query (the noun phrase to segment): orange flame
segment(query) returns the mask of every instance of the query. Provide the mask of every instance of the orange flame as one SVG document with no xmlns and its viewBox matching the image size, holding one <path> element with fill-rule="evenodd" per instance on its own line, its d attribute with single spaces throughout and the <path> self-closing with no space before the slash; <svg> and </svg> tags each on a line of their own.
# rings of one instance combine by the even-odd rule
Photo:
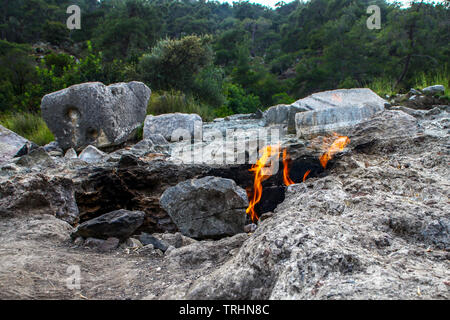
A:
<svg viewBox="0 0 450 320">
<path fill-rule="evenodd" d="M 338 134 L 334 133 L 334 135 L 336 138 L 329 148 L 328 149 L 319 159 L 320 162 L 323 168 L 326 168 L 328 161 L 332 159 L 335 154 L 343 150 L 347 144 L 348 145 L 350 143 L 350 139 L 346 136 L 339 136 Z"/>
<path fill-rule="evenodd" d="M 287 152 L 285 148 L 283 151 L 283 180 L 285 185 L 288 186 L 294 184 L 296 184 L 290 179 L 289 175 L 290 167 L 289 169 L 290 158 L 287 154 Z"/>
<path fill-rule="evenodd" d="M 306 179 L 309 174 L 310 174 L 311 170 L 307 170 L 303 177 L 303 181 L 304 183 Z"/>
<path fill-rule="evenodd" d="M 261 200 L 262 192 L 262 181 L 266 180 L 274 173 L 272 166 L 266 166 L 274 160 L 271 161 L 272 157 L 276 156 L 276 162 L 279 159 L 280 147 L 279 145 L 275 146 L 268 145 L 262 149 L 262 155 L 252 167 L 249 171 L 254 172 L 255 174 L 254 182 L 253 193 L 249 198 L 250 199 L 248 208 L 246 209 L 246 213 L 250 215 L 252 222 L 259 219 L 254 209 L 255 205 Z"/>
</svg>

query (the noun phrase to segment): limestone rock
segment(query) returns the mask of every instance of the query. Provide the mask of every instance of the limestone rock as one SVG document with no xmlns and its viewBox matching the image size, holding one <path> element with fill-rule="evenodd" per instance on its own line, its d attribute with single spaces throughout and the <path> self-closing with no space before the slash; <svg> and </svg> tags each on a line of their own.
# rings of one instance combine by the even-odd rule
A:
<svg viewBox="0 0 450 320">
<path fill-rule="evenodd" d="M 295 131 L 295 114 L 301 112 L 309 111 L 309 109 L 303 106 L 287 105 L 280 104 L 280 105 L 273 106 L 264 112 L 264 118 L 266 122 L 266 125 L 279 124 L 286 124 L 288 127 L 288 131 Z"/>
<path fill-rule="evenodd" d="M 0 163 L 3 163 L 17 156 L 21 156 L 26 154 L 32 149 L 36 147 L 36 145 L 24 138 L 10 130 L 0 125 Z"/>
<path fill-rule="evenodd" d="M 432 86 L 427 87 L 423 89 L 422 88 L 422 92 L 426 94 L 431 94 L 431 95 L 439 93 L 443 93 L 445 91 L 445 87 L 442 85 L 434 85 Z"/>
<path fill-rule="evenodd" d="M 143 132 L 144 139 L 149 139 L 155 134 L 160 134 L 168 141 L 174 141 L 183 140 L 179 138 L 182 136 L 186 138 L 186 140 L 197 139 L 202 139 L 202 120 L 199 115 L 195 114 L 172 113 L 170 114 L 166 114 L 155 116 L 150 115 L 146 117 L 144 125 L 144 134 Z"/>
<path fill-rule="evenodd" d="M 97 149 L 96 147 L 89 145 L 80 153 L 79 158 L 80 159 L 89 163 L 93 163 L 101 161 L 105 156 L 106 154 L 103 152 Z"/>
<path fill-rule="evenodd" d="M 237 186 L 233 180 L 209 176 L 199 179 L 194 179 L 182 182 L 175 186 L 167 189 L 163 194 L 160 200 L 160 204 L 168 213 L 183 235 L 195 238 L 218 238 L 243 232 L 246 218 L 245 210 L 248 205 L 247 196 L 245 190 Z"/>
<path fill-rule="evenodd" d="M 118 83 L 107 86 L 98 82 L 90 82 L 76 85 L 44 96 L 41 105 L 42 115 L 48 126 L 55 136 L 60 147 L 65 150 L 72 147 L 78 150 L 88 145 L 93 145 L 97 147 L 104 147 L 118 145 L 134 137 L 137 128 L 141 125 L 145 118 L 147 106 L 151 91 L 146 85 L 140 82 Z"/>
</svg>

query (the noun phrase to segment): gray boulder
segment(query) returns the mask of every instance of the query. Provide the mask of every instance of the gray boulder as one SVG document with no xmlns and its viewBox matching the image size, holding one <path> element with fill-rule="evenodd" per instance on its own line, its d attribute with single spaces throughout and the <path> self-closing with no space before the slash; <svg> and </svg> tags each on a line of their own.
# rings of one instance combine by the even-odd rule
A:
<svg viewBox="0 0 450 320">
<path fill-rule="evenodd" d="M 309 109 L 305 107 L 301 106 L 287 105 L 282 104 L 273 106 L 264 112 L 264 117 L 266 125 L 279 124 L 288 124 L 288 131 L 295 131 L 295 114 L 301 112 L 309 111 Z"/>
<path fill-rule="evenodd" d="M 331 108 L 339 108 L 349 106 L 357 106 L 372 105 L 377 107 L 382 110 L 387 102 L 371 90 L 367 88 L 354 88 L 352 89 L 340 89 L 315 93 L 305 98 L 299 100 L 293 103 L 292 106 L 301 107 L 311 110 L 323 110 Z"/>
<path fill-rule="evenodd" d="M 442 85 L 435 85 L 427 87 L 422 90 L 425 94 L 431 94 L 443 93 L 445 91 L 445 87 Z"/>
<path fill-rule="evenodd" d="M 232 235 L 243 232 L 246 218 L 245 210 L 248 205 L 248 200 L 245 190 L 236 185 L 235 181 L 228 179 L 208 176 L 203 178 L 184 181 L 173 187 L 168 188 L 163 194 L 160 200 L 160 204 L 168 213 L 183 235 L 194 238 L 218 238 Z"/>
<path fill-rule="evenodd" d="M 141 226 L 144 220 L 145 213 L 141 211 L 130 211 L 122 209 L 104 214 L 98 217 L 85 222 L 79 225 L 72 235 L 73 238 L 80 236 L 84 238 L 89 238 L 89 237 L 101 239 L 106 239 L 113 237 L 123 240 L 132 235 L 135 230 Z"/>
<path fill-rule="evenodd" d="M 3 163 L 15 157 L 24 155 L 28 153 L 32 149 L 36 147 L 36 145 L 24 138 L 10 130 L 0 125 L 0 163 Z"/>
<path fill-rule="evenodd" d="M 88 145 L 103 147 L 118 145 L 134 137 L 136 130 L 145 119 L 147 104 L 152 91 L 144 84 L 140 82 L 119 83 L 106 86 L 99 82 L 90 82 L 76 85 L 44 96 L 41 105 L 42 115 L 48 126 L 55 136 L 60 147 L 65 150 L 72 147 L 78 150 Z"/>
<path fill-rule="evenodd" d="M 176 141 L 181 140 L 180 137 L 184 135 L 186 139 L 202 139 L 202 120 L 200 116 L 196 114 L 170 113 L 171 114 L 166 114 L 155 116 L 150 115 L 145 118 L 144 129 L 143 135 L 144 139 L 150 139 L 155 134 L 160 134 L 168 141 Z"/>
</svg>

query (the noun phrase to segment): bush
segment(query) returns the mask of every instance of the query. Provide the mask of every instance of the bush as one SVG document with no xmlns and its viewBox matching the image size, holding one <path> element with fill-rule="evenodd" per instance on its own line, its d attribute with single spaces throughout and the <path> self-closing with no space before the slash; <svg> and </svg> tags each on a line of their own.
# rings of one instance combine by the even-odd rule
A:
<svg viewBox="0 0 450 320">
<path fill-rule="evenodd" d="M 261 107 L 261 103 L 258 97 L 254 95 L 250 94 L 246 94 L 244 89 L 240 85 L 231 83 L 224 83 L 224 94 L 226 98 L 225 109 L 223 110 L 230 110 L 234 113 L 252 113 L 257 111 L 257 109 Z"/>
<path fill-rule="evenodd" d="M 205 67 L 211 65 L 213 56 L 212 50 L 208 44 L 212 38 L 208 36 L 201 37 L 197 36 L 187 36 L 183 38 L 174 40 L 170 39 L 160 40 L 152 49 L 150 54 L 144 54 L 139 63 L 139 69 L 145 82 L 151 83 L 152 87 L 161 90 L 167 90 L 171 89 L 182 90 L 186 92 L 191 92 L 193 88 L 195 76 Z"/>
<path fill-rule="evenodd" d="M 43 119 L 39 115 L 32 113 L 17 113 L 15 114 L 8 114 L 0 116 L 0 124 L 23 137 L 41 146 L 46 144 L 54 140 L 54 136 L 47 126 Z"/>
</svg>

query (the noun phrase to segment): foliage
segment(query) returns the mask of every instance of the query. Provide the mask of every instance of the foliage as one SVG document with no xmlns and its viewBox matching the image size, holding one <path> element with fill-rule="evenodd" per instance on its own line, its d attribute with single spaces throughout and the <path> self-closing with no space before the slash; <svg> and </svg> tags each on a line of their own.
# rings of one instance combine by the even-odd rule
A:
<svg viewBox="0 0 450 320">
<path fill-rule="evenodd" d="M 44 145 L 54 140 L 54 136 L 48 128 L 44 121 L 39 115 L 31 113 L 16 113 L 14 114 L 7 114 L 0 117 L 0 124 L 5 127 L 11 130 L 29 140 L 39 145 Z"/>
<path fill-rule="evenodd" d="M 168 90 L 170 91 L 152 92 L 152 93 L 147 110 L 147 114 L 157 115 L 161 114 L 170 113 L 174 113 L 178 112 L 183 113 L 195 113 L 201 116 L 204 121 L 210 121 L 214 118 L 211 111 L 207 106 L 197 101 L 191 96 L 175 90 Z"/>
<path fill-rule="evenodd" d="M 40 99 L 46 94 L 74 84 L 89 81 L 100 81 L 106 84 L 135 80 L 144 81 L 153 91 L 169 98 L 152 102 L 154 110 L 196 110 L 206 118 L 244 112 L 251 112 L 281 103 L 289 103 L 314 92 L 336 88 L 369 87 L 382 96 L 439 83 L 446 86 L 445 95 L 449 96 L 448 70 L 446 64 L 450 55 L 449 2 L 431 3 L 417 0 L 407 7 L 385 0 L 321 0 L 280 2 L 273 9 L 244 0 L 230 4 L 216 1 L 136 0 L 77 0 L 82 12 L 82 29 L 68 31 L 64 23 L 67 18 L 66 8 L 74 2 L 70 0 L 15 0 L 0 2 L 0 104 L 0 112 L 39 112 Z M 366 26 L 367 8 L 371 3 L 381 7 L 381 29 L 369 30 Z M 44 52 L 38 52 L 30 46 L 43 41 L 52 43 Z"/>
</svg>

